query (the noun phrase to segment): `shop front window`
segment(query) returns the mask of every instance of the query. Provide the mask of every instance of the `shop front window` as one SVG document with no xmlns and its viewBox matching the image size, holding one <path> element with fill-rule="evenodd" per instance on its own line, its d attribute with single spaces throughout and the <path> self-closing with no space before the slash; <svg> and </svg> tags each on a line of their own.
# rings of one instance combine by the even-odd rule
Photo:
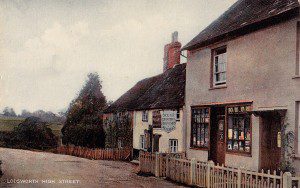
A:
<svg viewBox="0 0 300 188">
<path fill-rule="evenodd" d="M 209 131 L 210 119 L 210 115 L 209 113 L 210 109 L 208 108 L 196 108 L 192 109 L 192 121 L 191 126 L 192 124 L 191 135 L 191 147 L 196 148 L 208 148 L 209 144 Z"/>
<path fill-rule="evenodd" d="M 247 153 L 251 154 L 251 136 L 252 132 L 251 127 L 251 115 L 246 112 L 250 111 L 251 106 L 245 106 L 247 105 L 243 106 L 238 106 L 228 107 L 227 110 L 228 117 L 227 130 L 227 151 L 232 152 Z"/>
</svg>

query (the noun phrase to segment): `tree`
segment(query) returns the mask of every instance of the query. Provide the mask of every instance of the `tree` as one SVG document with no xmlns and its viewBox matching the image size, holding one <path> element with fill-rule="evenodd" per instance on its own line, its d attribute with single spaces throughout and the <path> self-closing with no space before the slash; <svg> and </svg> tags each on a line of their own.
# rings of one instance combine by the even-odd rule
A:
<svg viewBox="0 0 300 188">
<path fill-rule="evenodd" d="M 25 110 L 22 110 L 20 117 L 26 118 L 29 117 L 37 117 L 41 119 L 43 121 L 49 123 L 60 123 L 64 122 L 64 117 L 53 113 L 54 112 L 49 111 L 45 112 L 44 110 L 38 110 L 32 113 L 27 110 L 23 109 Z"/>
<path fill-rule="evenodd" d="M 106 143 L 105 141 L 106 147 L 113 148 L 123 147 L 127 147 L 131 148 L 132 146 L 133 140 L 132 119 L 131 115 L 128 113 L 116 113 L 118 114 L 113 114 L 113 118 L 109 120 L 106 120 L 106 127 L 105 131 L 106 135 Z"/>
<path fill-rule="evenodd" d="M 32 116 L 32 113 L 30 111 L 23 109 L 20 116 L 26 118 Z"/>
<path fill-rule="evenodd" d="M 13 108 L 7 107 L 5 107 L 3 111 L 3 115 L 6 116 L 12 117 L 16 117 L 16 114 Z"/>
<path fill-rule="evenodd" d="M 63 144 L 73 144 L 77 146 L 81 146 L 94 148 L 99 147 L 104 147 L 105 143 L 105 134 L 104 134 L 102 117 L 104 108 L 107 106 L 106 98 L 102 92 L 102 83 L 97 73 L 88 73 L 88 79 L 78 95 L 78 97 L 71 102 L 67 111 L 66 120 L 64 125 L 62 129 L 63 139 Z"/>
<path fill-rule="evenodd" d="M 25 121 L 16 126 L 8 139 L 4 140 L 9 147 L 27 149 L 27 148 L 34 149 L 43 149 L 41 150 L 58 147 L 57 146 L 58 144 L 56 136 L 53 134 L 51 129 L 46 126 L 48 125 L 39 118 L 33 117 L 29 117 L 25 119 Z"/>
</svg>

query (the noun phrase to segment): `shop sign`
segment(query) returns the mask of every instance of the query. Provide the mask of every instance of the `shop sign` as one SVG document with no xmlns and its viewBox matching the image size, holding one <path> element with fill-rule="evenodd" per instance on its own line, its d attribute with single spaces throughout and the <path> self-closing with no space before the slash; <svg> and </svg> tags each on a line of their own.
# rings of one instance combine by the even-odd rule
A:
<svg viewBox="0 0 300 188">
<path fill-rule="evenodd" d="M 152 114 L 154 115 L 152 116 L 153 122 L 152 123 L 154 128 L 161 128 L 161 115 L 160 110 L 154 110 Z"/>
<path fill-rule="evenodd" d="M 232 107 L 228 107 L 228 114 L 242 113 L 246 112 L 250 112 L 251 110 L 251 106 L 247 105 L 243 106 L 238 106 Z"/>
<path fill-rule="evenodd" d="M 162 111 L 162 115 L 161 119 L 162 129 L 167 132 L 169 133 L 173 131 L 174 129 L 175 131 L 176 125 L 176 111 L 166 110 L 168 111 Z"/>
</svg>

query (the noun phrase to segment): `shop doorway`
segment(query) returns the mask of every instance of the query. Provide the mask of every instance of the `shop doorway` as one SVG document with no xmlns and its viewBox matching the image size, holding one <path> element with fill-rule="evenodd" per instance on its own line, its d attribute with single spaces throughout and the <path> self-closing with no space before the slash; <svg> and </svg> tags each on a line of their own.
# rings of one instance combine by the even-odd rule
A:
<svg viewBox="0 0 300 188">
<path fill-rule="evenodd" d="M 281 137 L 282 119 L 280 115 L 274 112 L 267 112 L 265 113 L 261 113 L 260 116 L 260 169 L 269 170 L 273 171 L 274 170 L 278 170 L 280 164 L 281 158 Z"/>
<path fill-rule="evenodd" d="M 214 163 L 225 164 L 225 115 L 225 107 L 212 107 L 211 110 L 211 120 L 210 141 L 209 160 L 216 162 Z"/>
</svg>

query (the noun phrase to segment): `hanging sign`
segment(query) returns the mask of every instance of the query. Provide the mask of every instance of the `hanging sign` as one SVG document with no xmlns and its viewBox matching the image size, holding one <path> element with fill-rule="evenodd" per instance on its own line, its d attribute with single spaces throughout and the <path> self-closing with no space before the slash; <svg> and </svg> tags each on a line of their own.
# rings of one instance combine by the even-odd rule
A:
<svg viewBox="0 0 300 188">
<path fill-rule="evenodd" d="M 162 115 L 161 119 L 162 127 L 163 130 L 169 133 L 174 130 L 175 130 L 176 124 L 176 111 L 173 111 L 170 110 L 166 111 L 162 111 Z"/>
<path fill-rule="evenodd" d="M 161 114 L 159 110 L 155 110 L 151 113 L 153 114 L 152 118 L 153 122 L 152 123 L 154 128 L 161 128 Z"/>
</svg>

